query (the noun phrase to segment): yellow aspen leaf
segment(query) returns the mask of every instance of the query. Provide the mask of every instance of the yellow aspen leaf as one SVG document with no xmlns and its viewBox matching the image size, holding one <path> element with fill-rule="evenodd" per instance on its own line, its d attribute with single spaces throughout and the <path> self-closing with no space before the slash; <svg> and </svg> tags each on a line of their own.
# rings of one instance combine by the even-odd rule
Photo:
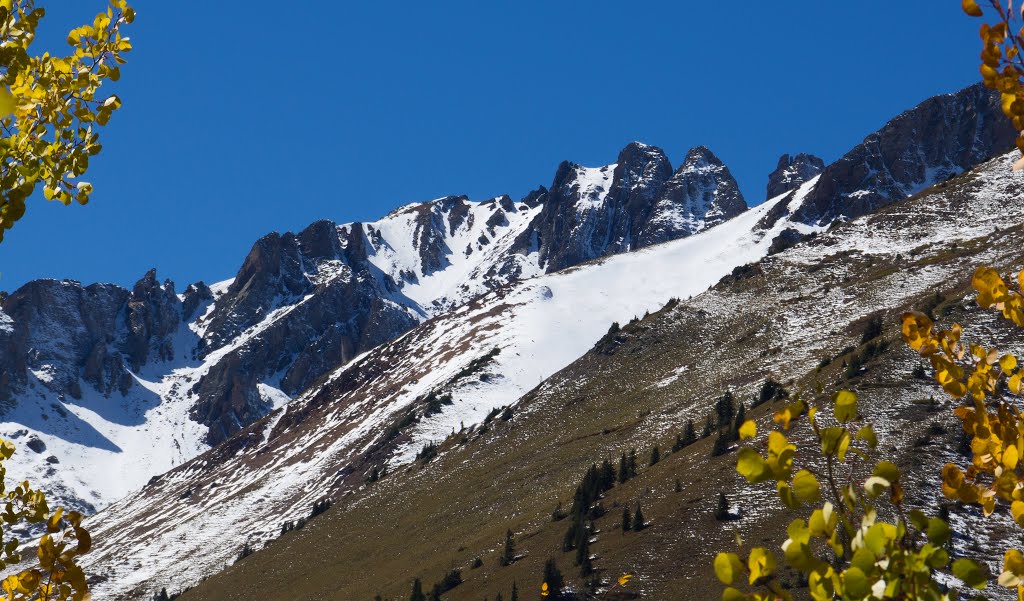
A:
<svg viewBox="0 0 1024 601">
<path fill-rule="evenodd" d="M 1024 501 L 1016 500 L 1011 503 L 1011 513 L 1014 520 L 1019 526 L 1024 526 Z"/>
<path fill-rule="evenodd" d="M 748 559 L 748 568 L 750 573 L 748 579 L 750 585 L 752 585 L 760 579 L 771 575 L 777 567 L 776 561 L 773 555 L 768 549 L 761 547 L 756 547 L 751 550 Z"/>
<path fill-rule="evenodd" d="M 807 470 L 801 469 L 793 476 L 793 490 L 797 498 L 806 503 L 813 503 L 819 501 L 821 497 L 820 490 L 820 484 L 814 475 Z"/>
<path fill-rule="evenodd" d="M 624 586 L 628 584 L 632 577 L 632 575 L 630 574 L 624 574 L 618 578 L 618 583 L 620 586 Z"/>
<path fill-rule="evenodd" d="M 1016 395 L 1020 395 L 1022 386 L 1022 372 L 1014 375 L 1009 379 L 1008 384 L 1009 389 Z"/>
<path fill-rule="evenodd" d="M 1002 457 L 1002 466 L 1008 470 L 1014 470 L 1018 464 L 1019 458 L 1019 453 L 1016 446 L 1011 444 L 1004 449 Z"/>
<path fill-rule="evenodd" d="M 982 11 L 976 0 L 962 0 L 962 8 L 965 13 L 970 16 L 975 17 L 979 17 L 983 15 Z"/>
<path fill-rule="evenodd" d="M 722 601 L 746 601 L 749 597 L 737 589 L 733 587 L 727 587 L 723 590 L 722 597 Z"/>
<path fill-rule="evenodd" d="M 6 87 L 0 86 L 0 118 L 11 115 L 15 110 L 17 103 L 14 97 Z"/>
<path fill-rule="evenodd" d="M 541 591 L 541 595 L 542 597 L 546 597 L 550 595 L 549 587 L 546 581 L 542 583 Z"/>
<path fill-rule="evenodd" d="M 738 473 L 746 478 L 749 483 L 757 483 L 762 482 L 768 479 L 769 473 L 767 464 L 762 456 L 754 450 L 749 448 L 742 448 L 738 455 L 736 469 Z"/>
<path fill-rule="evenodd" d="M 915 311 L 904 313 L 901 318 L 901 330 L 903 339 L 911 348 L 920 352 L 932 338 L 933 322 L 928 316 L 920 312 Z"/>
<path fill-rule="evenodd" d="M 752 420 L 746 420 L 740 427 L 738 431 L 740 440 L 747 440 L 755 437 L 757 431 L 755 422 Z"/>
<path fill-rule="evenodd" d="M 722 552 L 717 555 L 714 561 L 714 567 L 716 575 L 723 584 L 732 584 L 743 572 L 743 566 L 738 556 L 733 553 L 726 553 Z"/>
<path fill-rule="evenodd" d="M 857 395 L 851 391 L 841 390 L 834 395 L 835 409 L 835 416 L 838 421 L 842 423 L 848 422 L 854 420 L 857 414 Z"/>
<path fill-rule="evenodd" d="M 977 300 L 978 304 L 983 308 L 987 309 L 998 303 L 1003 301 L 1008 291 L 1005 283 L 996 270 L 988 267 L 978 267 L 972 278 L 972 285 L 978 293 Z"/>
</svg>

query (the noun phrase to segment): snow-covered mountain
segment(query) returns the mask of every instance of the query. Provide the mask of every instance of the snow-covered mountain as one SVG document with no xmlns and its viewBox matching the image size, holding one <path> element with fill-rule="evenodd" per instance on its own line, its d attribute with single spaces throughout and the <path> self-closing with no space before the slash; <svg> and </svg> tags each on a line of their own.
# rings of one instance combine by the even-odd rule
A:
<svg viewBox="0 0 1024 601">
<path fill-rule="evenodd" d="M 150 270 L 130 291 L 111 284 L 82 285 L 72 281 L 37 280 L 0 299 L 0 403 L 5 407 L 0 432 L 22 447 L 11 468 L 45 486 L 61 503 L 91 512 L 103 507 L 155 476 L 219 443 L 290 400 L 330 371 L 432 318 L 507 284 L 635 248 L 646 224 L 658 224 L 658 239 L 675 239 L 701 230 L 746 207 L 728 170 L 705 149 L 695 150 L 675 174 L 661 149 L 636 143 L 626 146 L 615 164 L 592 169 L 564 162 L 551 188 L 540 187 L 517 203 L 505 196 L 479 202 L 455 196 L 406 205 L 375 222 L 342 224 L 319 220 L 299 233 L 269 234 L 256 242 L 233 279 L 213 285 L 193 283 L 181 294 Z M 684 195 L 665 196 L 666 181 L 687 182 Z"/>
<path fill-rule="evenodd" d="M 375 222 L 342 224 L 321 220 L 298 233 L 270 234 L 256 242 L 234 278 L 211 286 L 196 282 L 181 294 L 150 271 L 130 291 L 113 285 L 39 280 L 0 298 L 0 433 L 20 446 L 9 470 L 42 486 L 61 503 L 90 511 L 109 508 L 92 521 L 99 543 L 92 567 L 117 579 L 96 589 L 104 595 L 138 597 L 175 565 L 178 589 L 214 571 L 239 550 L 211 543 L 236 527 L 258 541 L 274 536 L 282 520 L 307 515 L 313 500 L 359 487 L 374 467 L 396 469 L 409 462 L 425 444 L 478 424 L 590 349 L 617 322 L 622 323 L 677 298 L 698 294 L 728 274 L 799 242 L 803 236 L 895 201 L 1013 146 L 1013 129 L 994 118 L 999 107 L 975 87 L 913 108 L 823 171 L 811 157 L 782 160 L 769 185 L 781 193 L 749 211 L 727 167 L 705 147 L 693 148 L 675 171 L 661 149 L 636 142 L 626 146 L 612 165 L 590 168 L 566 162 L 559 166 L 550 189 L 542 186 L 517 202 L 505 196 L 478 203 L 461 196 L 407 205 Z M 181 563 L 200 550 L 204 559 Z"/>
<path fill-rule="evenodd" d="M 158 585 L 179 591 L 233 561 L 245 544 L 255 550 L 279 536 L 283 522 L 307 517 L 315 502 L 327 497 L 340 501 L 371 483 L 373 474 L 385 471 L 399 478 L 423 450 L 435 443 L 445 449 L 481 435 L 490 419 L 501 420 L 502 407 L 517 415 L 520 401 L 539 390 L 550 396 L 546 381 L 596 345 L 600 353 L 614 353 L 621 342 L 613 321 L 621 324 L 671 303 L 700 304 L 700 294 L 722 278 L 741 280 L 755 270 L 779 233 L 789 229 L 818 234 L 812 249 L 802 245 L 778 257 L 798 265 L 828 261 L 839 253 L 908 253 L 925 248 L 942 250 L 954 234 L 962 241 L 991 234 L 994 224 L 1010 228 L 1024 222 L 1022 211 L 993 211 L 1019 190 L 1020 177 L 1008 168 L 1016 157 L 1007 155 L 979 169 L 967 193 L 957 193 L 958 212 L 951 212 L 947 198 L 915 207 L 915 218 L 903 227 L 878 231 L 870 215 L 829 233 L 794 219 L 817 183 L 817 178 L 711 229 L 686 238 L 598 260 L 503 287 L 422 324 L 392 342 L 376 348 L 327 376 L 297 399 L 206 454 L 166 474 L 90 520 L 99 547 L 89 561 L 92 570 L 110 575 L 110 584 L 98 584 L 96 592 L 112 598 L 142 598 Z M 923 295 L 943 277 L 941 270 L 931 270 L 900 288 L 901 298 Z M 685 364 L 654 384 L 666 387 L 687 376 Z M 785 206 L 789 213 L 766 230 L 758 224 Z M 819 315 L 793 316 L 794 324 L 825 318 Z M 801 326 L 779 323 L 781 332 L 802 332 Z M 988 221 L 977 222 L 975 215 L 991 215 Z M 859 315 L 871 307 L 850 310 Z"/>
</svg>

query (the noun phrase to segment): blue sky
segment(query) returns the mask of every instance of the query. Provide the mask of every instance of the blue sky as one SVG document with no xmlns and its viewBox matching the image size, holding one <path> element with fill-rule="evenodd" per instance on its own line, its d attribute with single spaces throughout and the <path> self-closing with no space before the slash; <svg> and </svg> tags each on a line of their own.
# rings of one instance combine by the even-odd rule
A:
<svg viewBox="0 0 1024 601">
<path fill-rule="evenodd" d="M 202 3 L 136 0 L 138 17 L 130 32 L 135 48 L 115 89 L 125 103 L 103 135 L 104 148 L 87 177 L 97 188 L 90 205 L 65 207 L 38 198 L 0 246 L 0 290 L 12 290 L 32 278 L 47 277 L 131 284 L 152 266 L 180 288 L 197 279 L 211 282 L 232 277 L 255 239 L 270 231 L 296 230 L 321 217 L 337 221 L 372 220 L 401 204 L 458 193 L 480 200 L 505 193 L 517 199 L 536 186 L 549 184 L 561 159 L 592 165 L 610 164 L 628 141 L 639 140 L 664 148 L 676 166 L 691 146 L 706 144 L 729 165 L 750 205 L 763 201 L 766 179 L 781 153 L 811 152 L 833 161 L 891 117 L 931 95 L 953 91 L 977 80 L 978 22 L 961 14 L 958 1 L 848 2 L 629 2 L 542 0 L 415 3 L 231 0 Z M 99 0 L 49 0 L 38 48 L 64 51 L 63 34 L 103 6 Z"/>
</svg>

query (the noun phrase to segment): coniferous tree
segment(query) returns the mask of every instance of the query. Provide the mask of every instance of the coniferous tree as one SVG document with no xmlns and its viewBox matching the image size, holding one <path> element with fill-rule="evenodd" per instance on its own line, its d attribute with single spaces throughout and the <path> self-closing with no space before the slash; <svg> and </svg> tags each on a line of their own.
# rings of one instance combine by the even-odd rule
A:
<svg viewBox="0 0 1024 601">
<path fill-rule="evenodd" d="M 692 419 L 688 420 L 684 429 L 683 439 L 682 437 L 684 447 L 685 446 L 689 446 L 697 441 L 697 437 L 694 423 Z"/>
<path fill-rule="evenodd" d="M 164 586 L 158 594 L 154 595 L 154 601 L 169 601 L 169 597 L 165 587 Z"/>
<path fill-rule="evenodd" d="M 629 479 L 629 471 L 628 462 L 625 453 L 622 453 L 619 464 L 618 475 L 618 482 L 621 484 L 625 482 Z"/>
<path fill-rule="evenodd" d="M 735 400 L 731 391 L 728 391 L 716 401 L 715 409 L 718 429 L 720 430 L 731 426 L 735 413 Z"/>
<path fill-rule="evenodd" d="M 611 462 L 606 458 L 602 463 L 600 474 L 601 488 L 605 491 L 610 490 L 614 485 L 616 478 L 616 474 L 615 469 Z"/>
<path fill-rule="evenodd" d="M 701 434 L 701 438 L 708 438 L 714 430 L 715 426 L 715 421 L 713 415 L 708 415 L 706 419 L 704 427 Z"/>
<path fill-rule="evenodd" d="M 657 464 L 660 460 L 660 450 L 656 445 L 652 447 L 650 462 L 650 466 Z"/>
<path fill-rule="evenodd" d="M 432 589 L 429 597 L 429 601 L 442 601 L 441 596 L 441 585 L 436 582 Z"/>
<path fill-rule="evenodd" d="M 507 530 L 503 553 L 499 562 L 501 566 L 508 566 L 515 560 L 515 550 L 513 537 L 513 533 L 510 529 Z"/>
<path fill-rule="evenodd" d="M 716 520 L 721 521 L 728 520 L 731 516 L 728 501 L 724 494 L 720 492 L 714 514 Z"/>
<path fill-rule="evenodd" d="M 495 601 L 503 601 L 503 597 L 501 593 L 499 592 L 496 597 Z"/>
<path fill-rule="evenodd" d="M 513 581 L 512 589 L 509 601 L 519 601 L 518 596 L 518 591 L 516 581 Z"/>
<path fill-rule="evenodd" d="M 639 532 L 645 528 L 645 519 L 642 512 L 640 505 L 638 503 L 636 512 L 633 521 L 633 525 L 634 531 Z"/>
<path fill-rule="evenodd" d="M 745 404 L 741 402 L 738 407 L 732 430 L 732 435 L 734 440 L 739 440 L 739 430 L 740 428 L 746 420 L 745 413 Z"/>
<path fill-rule="evenodd" d="M 631 449 L 628 461 L 629 478 L 633 478 L 637 476 L 637 471 L 636 448 Z"/>
<path fill-rule="evenodd" d="M 423 592 L 422 587 L 422 583 L 420 579 L 416 578 L 412 586 L 412 589 L 409 601 L 426 601 L 426 598 Z"/>
<path fill-rule="evenodd" d="M 622 528 L 623 532 L 631 531 L 632 526 L 631 515 L 630 511 L 628 507 L 624 507 L 623 511 L 622 522 Z"/>
<path fill-rule="evenodd" d="M 682 492 L 682 486 L 680 478 L 676 478 L 675 483 L 675 492 L 680 493 L 678 492 Z"/>
<path fill-rule="evenodd" d="M 671 449 L 673 453 L 677 452 L 681 450 L 686 446 L 683 440 L 682 435 L 677 434 L 676 439 Z"/>
<path fill-rule="evenodd" d="M 564 579 L 556 564 L 555 560 L 552 558 L 545 563 L 543 575 L 543 582 L 547 585 L 548 597 L 552 599 L 558 599 L 561 595 L 562 590 L 564 586 Z"/>
</svg>

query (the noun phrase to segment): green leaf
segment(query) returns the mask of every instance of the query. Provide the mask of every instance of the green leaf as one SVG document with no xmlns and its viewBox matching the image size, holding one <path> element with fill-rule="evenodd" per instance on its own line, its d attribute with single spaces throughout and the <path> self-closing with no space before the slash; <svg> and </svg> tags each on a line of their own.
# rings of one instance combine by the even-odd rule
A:
<svg viewBox="0 0 1024 601">
<path fill-rule="evenodd" d="M 977 563 L 969 559 L 961 559 L 954 560 L 952 567 L 952 571 L 954 576 L 962 581 L 968 586 L 975 589 L 981 590 L 986 587 L 988 579 L 987 571 L 982 569 Z"/>
<path fill-rule="evenodd" d="M 843 579 L 845 598 L 856 600 L 866 598 L 871 592 L 871 585 L 868 581 L 865 573 L 860 568 L 854 567 L 850 567 L 843 575 Z"/>
<path fill-rule="evenodd" d="M 844 423 L 854 420 L 857 415 L 857 395 L 851 391 L 841 390 L 834 395 L 835 409 L 835 417 L 839 422 Z"/>
<path fill-rule="evenodd" d="M 857 433 L 856 437 L 857 439 L 866 441 L 871 449 L 877 448 L 878 442 L 876 434 L 874 430 L 871 426 L 863 426 Z"/>
<path fill-rule="evenodd" d="M 928 523 L 927 534 L 929 542 L 937 546 L 941 546 L 947 543 L 951 537 L 951 531 L 947 523 L 941 519 L 937 518 L 929 518 Z"/>
</svg>

